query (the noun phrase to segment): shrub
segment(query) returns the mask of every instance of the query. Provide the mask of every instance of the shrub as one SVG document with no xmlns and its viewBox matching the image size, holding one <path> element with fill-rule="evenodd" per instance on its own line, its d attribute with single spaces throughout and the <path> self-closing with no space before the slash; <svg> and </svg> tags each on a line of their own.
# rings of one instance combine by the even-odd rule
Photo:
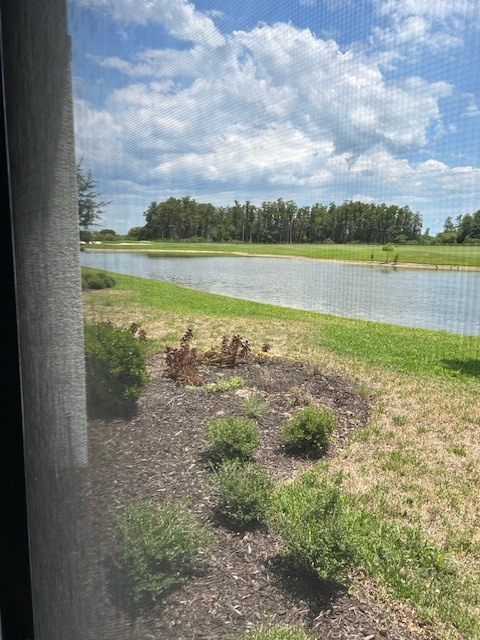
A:
<svg viewBox="0 0 480 640">
<path fill-rule="evenodd" d="M 91 395 L 102 405 L 109 409 L 122 410 L 131 408 L 134 404 L 146 386 L 149 378 L 146 364 L 147 346 L 145 333 L 134 324 L 127 328 L 116 327 L 109 322 L 85 326 L 85 345 L 87 388 Z"/>
<path fill-rule="evenodd" d="M 280 439 L 288 446 L 293 448 L 312 453 L 320 452 L 325 449 L 329 442 L 332 433 L 336 425 L 336 419 L 333 413 L 328 409 L 324 409 L 309 405 L 301 408 L 294 413 L 294 415 L 281 426 L 279 434 Z"/>
<path fill-rule="evenodd" d="M 90 273 L 82 273 L 82 289 L 94 289 L 96 290 L 108 288 L 112 288 L 115 284 L 115 280 L 107 274 L 103 272 L 98 272 L 94 274 L 89 272 Z"/>
<path fill-rule="evenodd" d="M 125 575 L 129 590 L 135 601 L 147 594 L 157 596 L 173 585 L 183 582 L 193 559 L 201 550 L 213 543 L 213 535 L 201 525 L 185 506 L 171 502 L 155 505 L 148 501 L 127 504 L 119 513 L 115 533 L 114 562 Z"/>
<path fill-rule="evenodd" d="M 181 340 L 180 348 L 175 348 L 167 347 L 165 352 L 166 370 L 166 376 L 180 382 L 198 385 L 202 383 L 202 378 L 199 372 L 199 363 L 196 349 L 190 346 L 193 338 L 193 333 L 192 329 L 187 329 Z"/>
<path fill-rule="evenodd" d="M 250 419 L 234 416 L 224 418 L 208 420 L 205 436 L 208 444 L 208 456 L 214 464 L 220 464 L 226 461 L 238 460 L 242 462 L 248 461 L 260 445 L 260 441 L 256 424 Z"/>
<path fill-rule="evenodd" d="M 237 376 L 233 376 L 227 379 L 220 379 L 215 387 L 220 391 L 227 391 L 231 389 L 238 389 L 244 387 L 244 381 L 242 377 Z"/>
<path fill-rule="evenodd" d="M 236 461 L 226 463 L 215 472 L 213 478 L 215 492 L 220 508 L 230 519 L 239 524 L 245 524 L 256 521 L 263 523 L 273 488 L 273 483 L 267 470 L 253 462 L 242 464 Z"/>
<path fill-rule="evenodd" d="M 234 335 L 229 341 L 226 336 L 222 337 L 219 347 L 213 348 L 202 355 L 202 359 L 209 364 L 224 367 L 230 367 L 235 365 L 238 360 L 246 357 L 250 351 L 250 347 L 248 341 L 243 339 L 238 335 Z"/>
<path fill-rule="evenodd" d="M 344 499 L 340 489 L 340 476 L 328 480 L 313 471 L 308 471 L 291 483 L 283 485 L 274 493 L 268 519 L 270 527 L 281 537 L 285 554 L 298 568 L 306 570 L 314 570 L 320 578 L 332 582 L 343 580 L 352 561 L 352 553 L 349 542 L 350 537 L 348 524 L 348 518 L 344 517 Z"/>
</svg>

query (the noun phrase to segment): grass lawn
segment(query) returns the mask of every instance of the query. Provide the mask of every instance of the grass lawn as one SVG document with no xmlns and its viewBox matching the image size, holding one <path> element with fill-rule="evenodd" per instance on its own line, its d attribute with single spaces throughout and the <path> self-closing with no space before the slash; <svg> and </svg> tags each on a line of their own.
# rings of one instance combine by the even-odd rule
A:
<svg viewBox="0 0 480 640">
<path fill-rule="evenodd" d="M 321 464 L 321 473 L 343 473 L 343 489 L 357 501 L 360 526 L 384 531 L 385 535 L 358 539 L 367 566 L 387 596 L 407 600 L 422 618 L 431 622 L 441 638 L 480 638 L 480 338 L 341 318 L 233 299 L 130 276 L 111 274 L 116 281 L 114 289 L 84 292 L 84 313 L 88 322 L 110 320 L 119 325 L 137 324 L 147 331 L 152 352 L 162 351 L 167 345 L 176 346 L 188 326 L 194 330 L 194 345 L 203 350 L 211 347 L 223 335 L 241 334 L 257 351 L 265 341 L 270 343 L 274 354 L 308 361 L 318 370 L 348 378 L 355 389 L 370 399 L 373 411 L 370 423 L 326 469 Z M 448 558 L 447 578 L 439 580 L 422 566 L 423 550 L 428 549 L 439 568 Z M 420 247 L 404 247 L 417 251 L 437 251 L 447 257 L 456 255 L 453 251 L 479 256 L 480 248 Z M 408 575 L 399 574 L 394 549 L 400 537 L 406 541 L 401 562 L 411 562 Z M 414 524 L 431 546 L 424 546 L 415 535 L 403 535 Z M 378 568 L 376 557 L 391 557 L 389 569 Z M 314 249 L 333 252 L 343 247 L 327 246 Z M 349 246 L 347 251 L 364 251 L 364 247 Z M 402 587 L 406 581 L 416 586 L 410 591 Z"/>
<path fill-rule="evenodd" d="M 326 259 L 372 261 L 385 263 L 386 255 L 381 245 L 361 245 L 349 244 L 343 245 L 329 244 L 323 245 L 319 244 L 311 245 L 306 244 L 276 245 L 254 244 L 166 242 L 125 242 L 109 242 L 94 247 L 100 249 L 112 249 L 179 252 L 190 251 L 206 253 L 211 255 L 220 252 L 232 253 L 236 252 L 254 255 L 265 254 L 276 256 L 288 256 Z M 403 245 L 395 248 L 393 252 L 389 254 L 389 262 L 393 261 L 394 257 L 398 254 L 397 263 L 414 263 L 422 265 L 442 265 L 480 267 L 480 246 L 417 246 Z"/>
</svg>

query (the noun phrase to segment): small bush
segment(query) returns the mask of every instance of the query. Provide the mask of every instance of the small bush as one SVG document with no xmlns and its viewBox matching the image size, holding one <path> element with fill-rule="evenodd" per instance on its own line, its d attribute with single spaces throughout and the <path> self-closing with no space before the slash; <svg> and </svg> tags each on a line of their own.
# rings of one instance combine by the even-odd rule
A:
<svg viewBox="0 0 480 640">
<path fill-rule="evenodd" d="M 220 379 L 215 387 L 220 391 L 227 391 L 231 389 L 238 389 L 244 387 L 244 381 L 242 377 L 237 376 L 233 376 L 227 379 Z"/>
<path fill-rule="evenodd" d="M 263 523 L 273 488 L 273 483 L 267 470 L 253 462 L 242 464 L 236 461 L 226 463 L 215 472 L 213 478 L 215 492 L 220 508 L 230 519 L 239 524 L 245 524 L 256 521 Z"/>
<path fill-rule="evenodd" d="M 281 625 L 267 625 L 252 630 L 245 635 L 241 637 L 241 640 L 313 640 L 313 636 L 309 635 L 301 628 L 297 626 Z"/>
<path fill-rule="evenodd" d="M 103 272 L 92 273 L 88 272 L 89 273 L 82 273 L 82 289 L 86 290 L 90 289 L 97 290 L 108 288 L 112 288 L 115 284 L 115 280 L 107 274 Z"/>
<path fill-rule="evenodd" d="M 274 493 L 268 517 L 269 525 L 282 539 L 284 553 L 298 568 L 306 570 L 314 570 L 320 578 L 330 582 L 343 580 L 352 561 L 352 553 L 349 542 L 350 536 L 347 518 L 344 513 L 344 499 L 340 487 L 340 476 L 330 481 L 313 471 L 308 471 L 293 482 L 282 486 Z"/>
<path fill-rule="evenodd" d="M 293 448 L 311 453 L 318 453 L 325 449 L 330 440 L 330 437 L 336 425 L 336 419 L 333 413 L 328 409 L 323 409 L 313 406 L 305 406 L 300 409 L 288 420 L 284 423 L 280 429 L 279 436 L 282 442 Z"/>
<path fill-rule="evenodd" d="M 258 392 L 251 392 L 243 399 L 245 410 L 247 417 L 251 418 L 260 419 L 268 410 L 269 406 L 262 393 Z"/>
<path fill-rule="evenodd" d="M 109 409 L 124 410 L 132 407 L 146 386 L 149 378 L 146 364 L 147 346 L 145 333 L 135 325 L 128 328 L 115 327 L 112 323 L 108 322 L 85 326 L 85 347 L 87 388 L 89 392 L 100 404 Z"/>
<path fill-rule="evenodd" d="M 220 464 L 227 461 L 238 460 L 242 462 L 247 462 L 260 446 L 260 441 L 256 424 L 250 419 L 234 416 L 224 418 L 210 420 L 207 424 L 205 435 L 208 444 L 208 448 L 207 452 L 209 457 L 214 464 Z"/>
<path fill-rule="evenodd" d="M 126 505 L 120 512 L 115 533 L 114 562 L 125 574 L 129 590 L 135 601 L 147 594 L 157 596 L 173 585 L 183 582 L 193 559 L 201 550 L 213 542 L 213 535 L 202 526 L 185 506 L 171 502 L 155 505 L 148 501 Z"/>
</svg>

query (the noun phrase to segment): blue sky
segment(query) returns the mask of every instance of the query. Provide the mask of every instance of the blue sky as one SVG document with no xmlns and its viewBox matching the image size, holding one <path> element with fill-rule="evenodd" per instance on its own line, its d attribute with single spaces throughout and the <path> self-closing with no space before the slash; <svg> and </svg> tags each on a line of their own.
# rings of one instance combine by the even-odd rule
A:
<svg viewBox="0 0 480 640">
<path fill-rule="evenodd" d="M 480 206 L 480 0 L 242 0 L 97 0 L 69 0 L 69 32 L 72 37 L 76 152 L 85 169 L 91 169 L 105 200 L 112 200 L 104 212 L 102 225 L 125 234 L 130 227 L 144 225 L 143 213 L 151 202 L 188 195 L 201 202 L 224 206 L 247 200 L 259 205 L 263 200 L 291 199 L 301 205 L 340 203 L 348 199 L 409 206 L 422 215 L 424 230 L 441 231 L 446 217 L 475 212 Z"/>
</svg>

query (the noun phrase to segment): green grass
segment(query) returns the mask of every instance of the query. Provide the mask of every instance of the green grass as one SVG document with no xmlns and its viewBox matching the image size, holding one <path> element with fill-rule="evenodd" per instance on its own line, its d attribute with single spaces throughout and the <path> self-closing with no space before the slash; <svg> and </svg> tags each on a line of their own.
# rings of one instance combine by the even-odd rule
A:
<svg viewBox="0 0 480 640">
<path fill-rule="evenodd" d="M 420 620 L 429 623 L 440 623 L 442 637 L 454 637 L 458 631 L 461 638 L 480 638 L 480 622 L 476 613 L 480 596 L 478 586 L 472 578 L 464 574 L 461 567 L 452 556 L 441 549 L 416 525 L 400 524 L 386 520 L 382 513 L 374 512 L 359 507 L 357 500 L 350 495 L 350 511 L 345 514 L 353 553 L 353 564 L 377 580 L 390 595 L 413 606 Z"/>
<path fill-rule="evenodd" d="M 479 603 L 480 591 L 474 579 L 465 575 L 453 556 L 439 548 L 421 529 L 416 523 L 398 523 L 386 518 L 380 510 L 366 507 L 358 497 L 341 489 L 339 477 L 333 483 L 327 478 L 325 465 L 319 464 L 316 468 L 304 473 L 293 481 L 282 486 L 275 492 L 270 521 L 272 526 L 280 536 L 283 552 L 296 566 L 313 569 L 322 579 L 345 582 L 347 569 L 361 570 L 378 581 L 386 594 L 409 604 L 415 608 L 420 622 L 437 623 L 437 630 L 445 637 L 454 637 L 457 631 L 465 638 L 479 638 L 480 622 L 476 614 L 476 608 Z"/>
<path fill-rule="evenodd" d="M 444 376 L 480 382 L 480 338 L 435 331 L 343 318 L 236 299 L 197 291 L 166 283 L 130 276 L 115 274 L 116 292 L 111 296 L 96 292 L 86 295 L 84 303 L 87 313 L 102 315 L 101 319 L 109 319 L 119 309 L 123 314 L 128 310 L 131 320 L 142 326 L 154 315 L 167 312 L 178 318 L 182 317 L 202 323 L 201 317 L 233 319 L 249 321 L 254 320 L 297 325 L 301 334 L 291 337 L 293 350 L 307 332 L 308 348 L 313 350 L 324 349 L 340 356 L 358 359 L 386 369 L 432 376 Z M 186 326 L 177 321 L 178 331 L 185 330 Z"/>
<path fill-rule="evenodd" d="M 100 245 L 95 245 L 95 249 L 139 250 L 153 252 L 167 252 L 171 255 L 182 256 L 184 251 L 200 252 L 210 256 L 220 253 L 259 255 L 288 256 L 337 260 L 357 260 L 370 262 L 372 254 L 375 262 L 385 262 L 386 254 L 382 250 L 382 245 L 364 245 L 348 244 L 344 245 L 292 244 L 273 245 L 257 244 L 164 242 L 137 243 L 133 242 L 123 243 L 108 242 Z M 443 265 L 480 267 L 480 246 L 417 246 L 406 245 L 396 247 L 394 253 L 389 255 L 391 263 L 394 255 L 398 253 L 398 263 L 415 263 L 421 265 Z"/>
</svg>

